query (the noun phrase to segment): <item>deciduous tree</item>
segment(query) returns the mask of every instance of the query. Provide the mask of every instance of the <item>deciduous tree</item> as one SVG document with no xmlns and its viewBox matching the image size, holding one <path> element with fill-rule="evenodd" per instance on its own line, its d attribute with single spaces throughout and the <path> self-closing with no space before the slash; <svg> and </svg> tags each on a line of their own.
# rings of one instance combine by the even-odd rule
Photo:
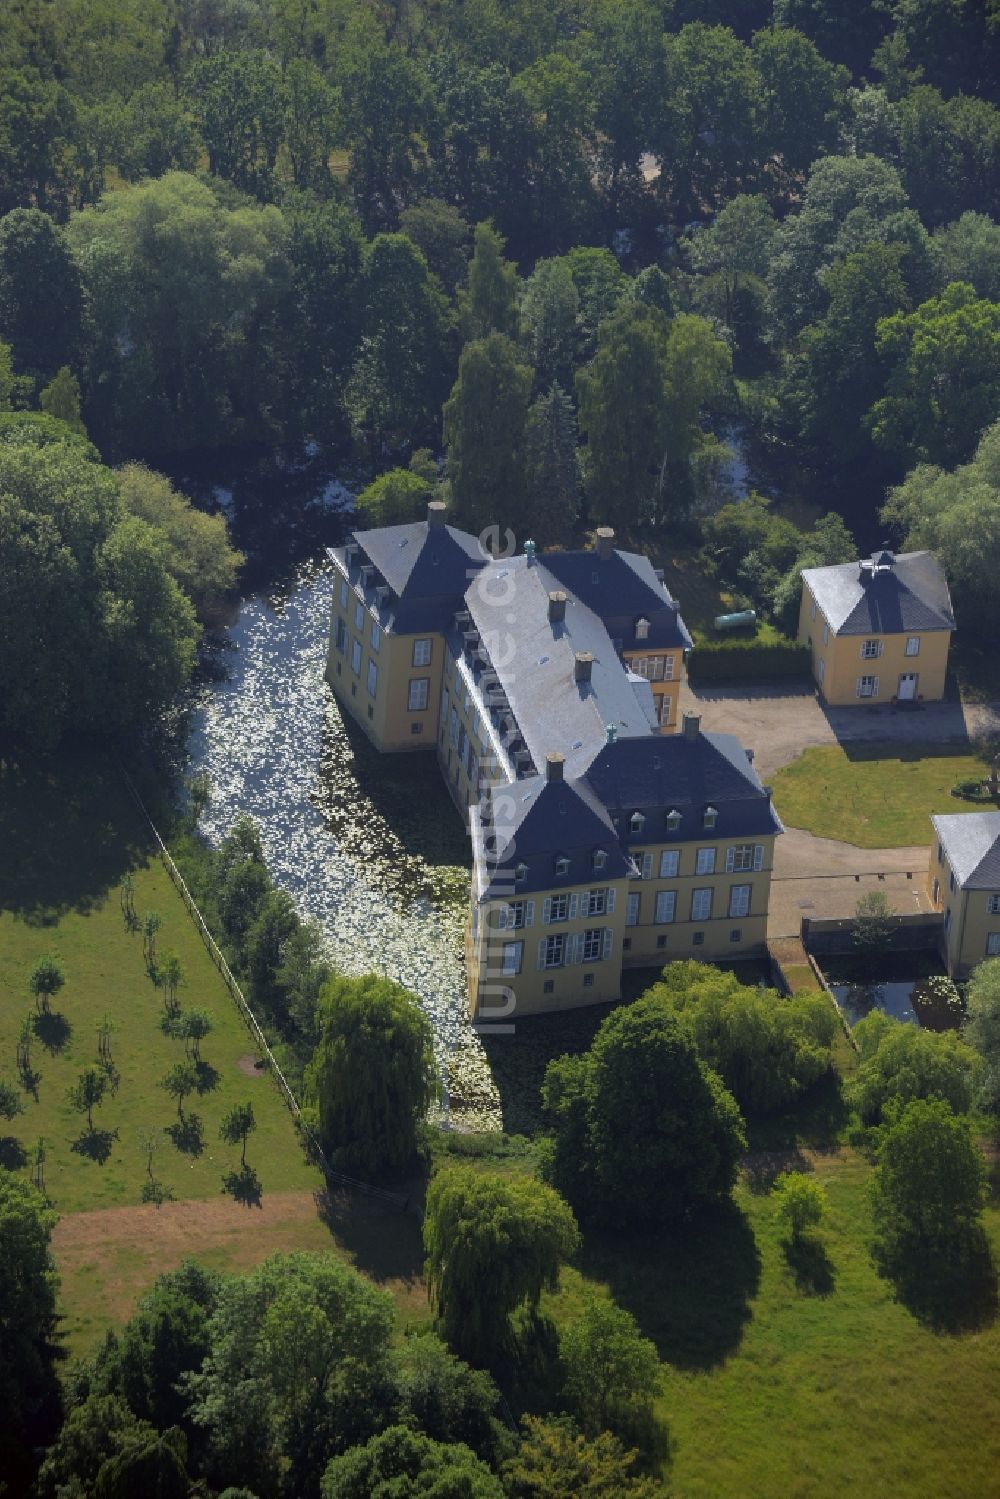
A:
<svg viewBox="0 0 1000 1499">
<path fill-rule="evenodd" d="M 28 1446 L 46 1440 L 58 1410 L 58 1389 L 53 1366 L 58 1352 L 57 1277 L 49 1243 L 57 1219 L 40 1192 L 16 1174 L 0 1169 L 0 1390 L 5 1427 Z"/>
<path fill-rule="evenodd" d="M 364 1446 L 355 1448 L 330 1462 L 324 1473 L 320 1491 L 323 1499 L 368 1499 L 377 1494 L 454 1494 L 466 1499 L 503 1499 L 503 1490 L 497 1477 L 462 1443 L 445 1444 L 402 1426 L 393 1426 L 374 1437 Z"/>
<path fill-rule="evenodd" d="M 444 434 L 448 449 L 448 473 L 454 505 L 466 527 L 476 533 L 491 525 L 519 527 L 530 508 L 526 502 L 524 440 L 532 383 L 532 371 L 518 360 L 516 347 L 507 336 L 495 332 L 466 344 L 459 362 L 458 378 L 444 409 Z"/>
</svg>

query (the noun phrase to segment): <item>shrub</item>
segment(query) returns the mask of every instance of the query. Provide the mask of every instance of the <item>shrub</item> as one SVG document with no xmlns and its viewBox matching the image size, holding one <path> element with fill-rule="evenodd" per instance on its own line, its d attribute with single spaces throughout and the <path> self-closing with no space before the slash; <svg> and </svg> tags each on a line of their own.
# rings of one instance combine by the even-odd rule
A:
<svg viewBox="0 0 1000 1499">
<path fill-rule="evenodd" d="M 692 684 L 743 678 L 788 678 L 809 676 L 811 660 L 808 647 L 796 641 L 782 638 L 761 643 L 754 638 L 732 638 L 723 640 L 709 640 L 698 643 L 688 660 L 688 678 Z"/>
<path fill-rule="evenodd" d="M 847 1099 L 857 1110 L 863 1127 L 870 1128 L 884 1124 L 888 1110 L 903 1107 L 914 1100 L 935 1098 L 944 1102 L 956 1114 L 966 1113 L 971 1105 L 978 1066 L 976 1054 L 953 1032 L 933 1033 L 875 1011 L 854 1027 L 861 1058 L 859 1070 L 846 1086 Z"/>
<path fill-rule="evenodd" d="M 775 1197 L 778 1217 L 793 1241 L 801 1239 L 807 1230 L 818 1225 L 826 1210 L 826 1197 L 823 1188 L 812 1178 L 801 1172 L 792 1172 L 779 1175 L 774 1184 L 773 1192 Z"/>
</svg>

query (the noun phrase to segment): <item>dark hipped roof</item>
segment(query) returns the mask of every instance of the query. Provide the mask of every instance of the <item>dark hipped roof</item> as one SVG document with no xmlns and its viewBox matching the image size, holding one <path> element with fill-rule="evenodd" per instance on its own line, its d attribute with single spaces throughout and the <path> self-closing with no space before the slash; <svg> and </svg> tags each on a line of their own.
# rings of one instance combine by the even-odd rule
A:
<svg viewBox="0 0 1000 1499">
<path fill-rule="evenodd" d="M 1000 892 L 1000 809 L 973 813 L 937 815 L 932 816 L 932 822 L 959 885 L 964 889 Z"/>
<path fill-rule="evenodd" d="M 353 538 L 396 596 L 388 606 L 387 625 L 397 633 L 440 632 L 447 629 L 473 574 L 487 562 L 476 538 L 454 527 L 420 522 L 355 532 Z"/>
<path fill-rule="evenodd" d="M 740 741 L 733 735 L 701 732 L 691 737 L 681 732 L 645 740 L 628 740 L 606 745 L 589 767 L 585 779 L 598 801 L 609 810 L 623 845 L 640 847 L 676 838 L 680 842 L 706 837 L 715 838 L 763 836 L 782 832 L 782 825 Z M 712 832 L 704 829 L 704 810 L 714 806 L 718 815 Z M 646 820 L 642 831 L 632 834 L 629 821 L 634 812 L 641 812 Z M 676 832 L 668 830 L 665 819 L 672 810 L 682 814 Z"/>
<path fill-rule="evenodd" d="M 675 602 L 646 557 L 614 549 L 608 557 L 601 557 L 597 551 L 548 552 L 540 560 L 557 581 L 556 585 L 572 593 L 601 619 L 613 640 L 626 650 L 648 648 L 691 648 L 692 642 Z M 636 639 L 635 626 L 640 617 L 649 620 L 650 628 L 645 639 Z"/>
<path fill-rule="evenodd" d="M 493 823 L 482 828 L 476 855 L 479 899 L 507 898 L 524 893 L 602 883 L 628 875 L 632 865 L 620 844 L 611 819 L 583 781 L 547 780 L 543 774 L 495 788 L 492 799 Z M 608 856 L 603 870 L 594 870 L 594 852 L 600 849 Z M 570 861 L 566 874 L 555 875 L 555 861 L 560 856 Z M 514 880 L 516 866 L 523 865 L 527 872 L 521 881 Z"/>
<path fill-rule="evenodd" d="M 834 635 L 881 635 L 955 629 L 954 618 L 947 581 L 937 558 L 927 550 L 896 555 L 884 551 L 875 555 L 876 566 L 862 573 L 861 562 L 803 570 L 803 577 Z"/>
</svg>

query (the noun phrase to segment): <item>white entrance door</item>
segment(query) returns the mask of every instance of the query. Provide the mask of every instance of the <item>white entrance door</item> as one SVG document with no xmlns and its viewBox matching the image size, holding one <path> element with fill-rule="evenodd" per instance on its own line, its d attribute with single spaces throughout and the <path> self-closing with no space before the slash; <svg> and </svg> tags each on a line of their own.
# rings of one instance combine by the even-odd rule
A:
<svg viewBox="0 0 1000 1499">
<path fill-rule="evenodd" d="M 913 700 L 915 698 L 918 678 L 916 673 L 905 673 L 900 675 L 899 680 L 897 698 L 901 701 Z"/>
</svg>

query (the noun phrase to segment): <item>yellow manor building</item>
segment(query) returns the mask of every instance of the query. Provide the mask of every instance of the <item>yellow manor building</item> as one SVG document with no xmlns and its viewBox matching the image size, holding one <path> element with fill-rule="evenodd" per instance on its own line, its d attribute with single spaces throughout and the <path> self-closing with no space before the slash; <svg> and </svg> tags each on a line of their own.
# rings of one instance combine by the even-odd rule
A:
<svg viewBox="0 0 1000 1499">
<path fill-rule="evenodd" d="M 944 957 L 950 977 L 965 979 L 972 969 L 987 958 L 1000 957 L 1000 809 L 983 812 L 933 815 L 931 819 L 936 836 L 930 857 L 928 887 L 934 907 L 942 912 Z"/>
<path fill-rule="evenodd" d="M 823 699 L 832 706 L 913 701 L 936 701 L 943 698 L 954 617 L 946 578 L 936 558 L 928 551 L 898 554 L 883 548 L 868 559 L 853 563 L 804 570 L 798 639 L 810 647 L 813 675 Z"/>
<path fill-rule="evenodd" d="M 619 998 L 623 966 L 661 965 L 677 957 L 734 958 L 756 955 L 764 950 L 774 840 L 783 828 L 744 748 L 730 735 L 702 732 L 696 716 L 678 722 L 678 693 L 690 637 L 662 578 L 645 557 L 617 550 L 611 530 L 599 529 L 594 551 L 538 553 L 530 540 L 521 555 L 493 559 L 472 536 L 446 525 L 443 505 L 431 503 L 426 522 L 356 532 L 330 554 L 336 569 L 327 676 L 339 700 L 381 751 L 396 752 L 435 745 L 443 777 L 471 832 L 473 867 L 467 958 L 471 1012 L 481 1025 L 507 1023 L 521 1015 Z"/>
</svg>

